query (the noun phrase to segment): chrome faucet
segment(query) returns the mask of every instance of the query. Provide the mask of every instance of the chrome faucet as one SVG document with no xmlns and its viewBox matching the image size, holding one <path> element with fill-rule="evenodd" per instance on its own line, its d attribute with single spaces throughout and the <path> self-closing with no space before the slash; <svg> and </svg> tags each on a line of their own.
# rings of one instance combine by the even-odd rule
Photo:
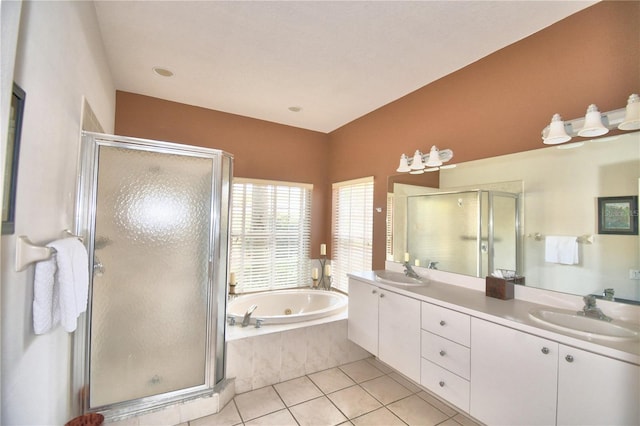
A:
<svg viewBox="0 0 640 426">
<path fill-rule="evenodd" d="M 408 277 L 414 278 L 416 279 L 420 279 L 421 277 L 415 272 L 407 260 L 404 263 L 404 274 Z"/>
<path fill-rule="evenodd" d="M 439 262 L 434 261 L 430 261 L 427 268 L 430 269 L 437 270 L 437 265 Z"/>
<path fill-rule="evenodd" d="M 242 327 L 245 327 L 249 325 L 250 321 L 251 315 L 255 310 L 257 307 L 257 305 L 255 304 L 250 306 L 244 315 L 242 323 Z"/>
<path fill-rule="evenodd" d="M 613 288 L 605 288 L 603 292 L 603 298 L 606 300 L 614 301 L 615 291 Z"/>
<path fill-rule="evenodd" d="M 596 300 L 595 296 L 591 295 L 587 295 L 582 298 L 585 303 L 585 305 L 582 310 L 576 313 L 583 316 L 597 319 L 610 322 L 612 319 L 604 314 L 601 309 L 596 306 Z"/>
</svg>

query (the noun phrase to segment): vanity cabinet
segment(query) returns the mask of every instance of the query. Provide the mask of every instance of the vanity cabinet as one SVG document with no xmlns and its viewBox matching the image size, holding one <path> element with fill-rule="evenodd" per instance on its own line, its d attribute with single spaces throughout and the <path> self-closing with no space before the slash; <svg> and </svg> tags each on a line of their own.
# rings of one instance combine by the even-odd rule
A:
<svg viewBox="0 0 640 426">
<path fill-rule="evenodd" d="M 470 414 L 486 424 L 537 425 L 640 425 L 639 397 L 640 393 L 640 366 L 634 365 L 560 344 L 552 341 L 479 319 L 473 318 L 471 322 L 471 377 Z"/>
<path fill-rule="evenodd" d="M 471 324 L 471 335 L 470 414 L 484 423 L 491 425 L 553 425 L 556 421 L 556 413 L 558 358 L 558 343 L 472 317 Z"/>
<path fill-rule="evenodd" d="M 348 318 L 348 339 L 360 346 L 372 354 L 378 355 L 378 305 L 379 293 L 378 288 L 370 284 L 357 280 L 349 279 Z"/>
<path fill-rule="evenodd" d="M 640 366 L 631 364 L 560 344 L 559 361 L 558 390 L 557 425 L 640 425 Z"/>
<path fill-rule="evenodd" d="M 422 302 L 421 339 L 421 376 L 420 383 L 434 393 L 465 411 L 469 411 L 470 371 L 470 316 L 452 310 L 428 303 Z"/>
<path fill-rule="evenodd" d="M 358 280 L 349 279 L 349 303 L 348 338 L 379 358 L 383 362 L 416 382 L 420 382 L 420 301 L 409 297 L 392 292 Z"/>
</svg>

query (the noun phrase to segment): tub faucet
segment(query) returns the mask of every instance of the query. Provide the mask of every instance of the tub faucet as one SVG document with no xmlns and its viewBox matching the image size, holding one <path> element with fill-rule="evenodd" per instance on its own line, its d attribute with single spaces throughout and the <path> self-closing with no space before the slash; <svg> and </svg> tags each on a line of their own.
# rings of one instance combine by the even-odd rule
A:
<svg viewBox="0 0 640 426">
<path fill-rule="evenodd" d="M 244 315 L 242 323 L 242 327 L 245 327 L 249 325 L 250 321 L 251 315 L 255 310 L 258 307 L 256 306 L 258 305 L 254 304 L 250 306 Z"/>
<path fill-rule="evenodd" d="M 434 261 L 430 261 L 428 264 L 428 269 L 432 269 L 437 270 L 437 265 L 439 262 Z"/>
<path fill-rule="evenodd" d="M 407 260 L 405 263 L 404 261 L 404 274 L 409 277 L 417 279 L 418 279 L 422 278 L 414 271 L 412 267 Z"/>
<path fill-rule="evenodd" d="M 610 322 L 612 319 L 604 314 L 601 309 L 596 306 L 596 300 L 595 296 L 591 295 L 587 295 L 582 298 L 585 303 L 585 305 L 582 310 L 577 312 L 577 314 L 583 316 L 597 319 L 605 321 Z"/>
</svg>

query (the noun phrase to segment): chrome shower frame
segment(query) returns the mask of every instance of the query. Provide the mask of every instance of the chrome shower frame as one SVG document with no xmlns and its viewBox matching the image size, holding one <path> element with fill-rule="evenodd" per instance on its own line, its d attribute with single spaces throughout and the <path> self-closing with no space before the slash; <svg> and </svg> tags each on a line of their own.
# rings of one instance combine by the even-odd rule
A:
<svg viewBox="0 0 640 426">
<path fill-rule="evenodd" d="M 89 255 L 89 271 L 94 271 L 95 225 L 99 152 L 101 146 L 106 146 L 147 151 L 164 154 L 173 154 L 212 159 L 211 206 L 208 265 L 207 318 L 204 384 L 161 394 L 95 407 L 90 406 L 90 370 L 91 342 L 90 327 L 93 290 L 93 274 L 90 272 L 89 300 L 87 311 L 78 322 L 78 327 L 73 337 L 72 367 L 72 409 L 74 413 L 101 412 L 107 420 L 114 421 L 142 414 L 184 401 L 214 394 L 222 387 L 225 376 L 225 335 L 226 285 L 228 270 L 230 197 L 233 171 L 233 156 L 221 150 L 157 141 L 87 132 L 83 132 L 82 136 L 77 180 L 75 222 L 75 234 L 83 236 Z"/>
</svg>

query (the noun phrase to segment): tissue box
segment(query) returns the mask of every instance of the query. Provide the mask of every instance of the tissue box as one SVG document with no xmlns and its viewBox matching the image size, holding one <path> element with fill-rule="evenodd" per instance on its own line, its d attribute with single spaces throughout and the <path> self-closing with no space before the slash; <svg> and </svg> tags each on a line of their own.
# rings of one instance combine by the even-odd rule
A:
<svg viewBox="0 0 640 426">
<path fill-rule="evenodd" d="M 494 277 L 492 276 L 486 276 L 486 296 L 506 300 L 513 299 L 514 295 L 514 284 L 524 284 L 524 277 L 516 277 L 508 279 Z"/>
</svg>

